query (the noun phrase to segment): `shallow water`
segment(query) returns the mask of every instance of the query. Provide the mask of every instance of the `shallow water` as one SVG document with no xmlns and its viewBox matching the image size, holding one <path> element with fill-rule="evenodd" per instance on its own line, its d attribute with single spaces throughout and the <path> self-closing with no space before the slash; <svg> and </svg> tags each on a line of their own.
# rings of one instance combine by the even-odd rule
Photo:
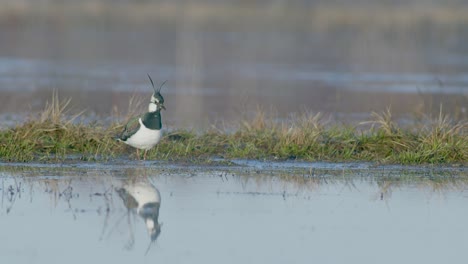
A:
<svg viewBox="0 0 468 264">
<path fill-rule="evenodd" d="M 445 18 L 446 7 L 455 11 L 465 6 L 450 2 L 428 5 L 419 1 L 383 4 L 364 1 L 348 1 L 347 9 L 338 4 L 322 5 L 322 1 L 296 1 L 291 7 L 272 1 L 257 1 L 250 3 L 232 3 L 225 1 L 212 5 L 203 0 L 186 2 L 142 2 L 120 1 L 119 5 L 100 5 L 103 1 L 83 1 L 75 3 L 48 1 L 41 1 L 42 5 L 27 1 L 23 4 L 6 0 L 11 8 L 4 10 L 0 20 L 0 125 L 10 126 L 43 108 L 55 88 L 61 96 L 72 98 L 72 108 L 78 112 L 84 109 L 93 117 L 97 115 L 99 119 L 118 113 L 126 115 L 129 101 L 133 93 L 143 96 L 143 103 L 137 107 L 137 112 L 144 110 L 151 89 L 146 74 L 150 73 L 157 83 L 168 80 L 163 92 L 168 110 L 163 117 L 167 124 L 184 127 L 221 121 L 236 121 L 257 112 L 259 104 L 267 112 L 278 118 L 288 118 L 293 113 L 304 111 L 324 112 L 337 121 L 367 121 L 371 111 L 381 112 L 391 107 L 395 116 L 406 118 L 414 113 L 437 114 L 442 103 L 444 112 L 449 113 L 456 119 L 468 118 L 468 66 L 468 51 L 465 44 L 468 38 L 465 15 L 458 16 L 452 12 Z M 304 15 L 295 15 L 302 10 Z"/>
<path fill-rule="evenodd" d="M 98 263 L 296 263 L 384 263 L 465 263 L 467 256 L 468 237 L 466 204 L 468 200 L 467 171 L 463 168 L 436 168 L 374 167 L 370 165 L 336 164 L 306 164 L 274 166 L 267 163 L 246 164 L 232 167 L 202 167 L 148 162 L 144 163 L 47 165 L 41 164 L 23 165 L 5 164 L 0 168 L 1 205 L 0 210 L 0 253 L 2 260 L 11 263 Z M 147 198 L 160 193 L 160 206 L 156 223 L 161 224 L 152 244 L 150 234 L 141 215 L 137 215 L 135 206 L 116 191 L 123 188 L 139 193 Z"/>
</svg>

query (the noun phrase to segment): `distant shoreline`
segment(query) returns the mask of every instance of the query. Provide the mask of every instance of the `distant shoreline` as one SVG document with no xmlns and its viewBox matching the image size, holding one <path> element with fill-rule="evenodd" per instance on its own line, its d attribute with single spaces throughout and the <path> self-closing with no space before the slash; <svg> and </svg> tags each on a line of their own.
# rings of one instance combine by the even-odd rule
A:
<svg viewBox="0 0 468 264">
<path fill-rule="evenodd" d="M 468 24 L 468 6 L 460 5 L 439 6 L 435 5 L 416 5 L 412 6 L 404 5 L 395 6 L 377 5 L 363 6 L 359 5 L 337 6 L 322 4 L 312 5 L 307 7 L 298 5 L 256 5 L 252 4 L 236 5 L 230 5 L 223 3 L 210 3 L 178 4 L 170 2 L 160 3 L 143 2 L 134 4 L 121 3 L 117 4 L 110 4 L 94 1 L 75 3 L 28 4 L 9 1 L 1 5 L 0 14 L 0 26 L 37 25 L 45 22 L 48 26 L 58 25 L 89 25 L 106 23 L 127 24 L 143 27 L 146 23 L 157 22 L 172 23 L 187 28 L 203 26 L 216 27 L 227 29 L 250 30 L 258 28 L 276 30 L 325 31 L 340 27 L 357 28 L 361 27 L 384 28 L 390 27 L 405 31 L 409 31 L 425 26 L 450 27 Z"/>
</svg>

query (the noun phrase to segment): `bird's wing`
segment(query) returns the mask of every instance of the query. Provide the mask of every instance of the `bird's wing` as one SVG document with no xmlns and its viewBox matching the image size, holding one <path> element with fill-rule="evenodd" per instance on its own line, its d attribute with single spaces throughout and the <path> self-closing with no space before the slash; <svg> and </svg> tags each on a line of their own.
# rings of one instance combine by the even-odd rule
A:
<svg viewBox="0 0 468 264">
<path fill-rule="evenodd" d="M 126 208 L 129 209 L 133 209 L 138 207 L 138 203 L 132 195 L 128 193 L 128 191 L 124 188 L 117 188 L 115 189 L 123 201 Z"/>
<path fill-rule="evenodd" d="M 125 141 L 130 137 L 137 132 L 140 127 L 139 118 L 140 120 L 141 116 L 137 116 L 130 119 L 125 126 L 119 138 L 123 141 Z"/>
</svg>

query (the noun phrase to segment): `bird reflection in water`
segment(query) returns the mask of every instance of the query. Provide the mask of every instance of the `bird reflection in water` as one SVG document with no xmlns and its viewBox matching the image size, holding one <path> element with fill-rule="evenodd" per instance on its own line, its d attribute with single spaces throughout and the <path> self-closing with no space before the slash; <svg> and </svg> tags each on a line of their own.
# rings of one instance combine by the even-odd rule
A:
<svg viewBox="0 0 468 264">
<path fill-rule="evenodd" d="M 162 225 L 158 221 L 160 205 L 161 205 L 161 199 L 159 191 L 146 177 L 134 178 L 124 182 L 121 188 L 115 188 L 115 190 L 119 195 L 128 211 L 129 214 L 136 214 L 144 220 L 148 232 L 151 240 L 145 254 L 147 254 L 151 246 L 156 240 L 160 234 Z"/>
</svg>

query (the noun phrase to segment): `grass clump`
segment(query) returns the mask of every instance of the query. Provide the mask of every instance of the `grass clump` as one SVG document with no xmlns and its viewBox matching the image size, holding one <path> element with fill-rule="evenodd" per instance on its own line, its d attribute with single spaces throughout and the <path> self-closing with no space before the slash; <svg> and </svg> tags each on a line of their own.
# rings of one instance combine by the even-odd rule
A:
<svg viewBox="0 0 468 264">
<path fill-rule="evenodd" d="M 150 155 L 154 159 L 205 158 L 215 155 L 227 158 L 239 158 L 281 160 L 296 159 L 310 161 L 318 160 L 331 161 L 375 161 L 383 163 L 416 164 L 441 164 L 458 163 L 465 164 L 468 159 L 468 148 L 467 123 L 460 122 L 454 123 L 447 116 L 441 115 L 433 121 L 429 119 L 421 123 L 407 128 L 403 128 L 393 121 L 390 111 L 380 114 L 373 114 L 373 120 L 354 127 L 341 125 L 328 126 L 320 114 L 312 115 L 307 113 L 283 123 L 266 120 L 262 111 L 250 121 L 243 121 L 237 130 L 232 133 L 217 129 L 200 134 L 193 133 L 188 131 L 176 131 L 168 135 L 164 139 Z M 370 128 L 361 128 L 370 125 Z"/>
<path fill-rule="evenodd" d="M 214 128 L 198 133 L 186 130 L 175 130 L 167 132 L 159 144 L 147 154 L 149 159 L 177 160 L 206 160 L 213 157 L 280 160 L 331 161 L 371 161 L 385 163 L 414 164 L 459 164 L 466 165 L 468 158 L 468 140 L 467 131 L 468 123 L 464 121 L 456 122 L 441 113 L 434 119 L 428 118 L 411 126 L 403 127 L 395 123 L 389 111 L 379 114 L 374 113 L 372 120 L 355 126 L 343 125 L 331 125 L 319 114 L 305 113 L 283 122 L 279 122 L 267 118 L 263 111 L 259 111 L 255 117 L 249 120 L 242 120 L 234 130 Z M 122 124 L 117 122 L 105 127 L 97 123 L 85 124 L 74 122 L 79 114 L 72 116 L 67 115 L 68 100 L 61 103 L 55 93 L 53 98 L 38 118 L 12 128 L 0 131 L 0 159 L 4 161 L 62 161 L 66 159 L 100 160 L 133 155 L 134 149 L 114 140 L 114 136 L 122 129 Z"/>
<path fill-rule="evenodd" d="M 82 114 L 82 112 L 70 117 L 66 117 L 70 100 L 59 101 L 57 93 L 53 93 L 51 102 L 46 104 L 46 106 L 42 113 L 36 118 L 30 118 L 27 122 L 16 127 L 0 131 L 0 156 L 2 160 L 7 161 L 58 160 L 63 160 L 73 155 L 77 155 L 78 159 L 89 160 L 96 159 L 102 156 L 112 156 L 112 153 L 117 150 L 117 145 L 109 136 L 114 128 L 104 128 L 95 123 L 86 125 L 73 123 L 75 119 Z"/>
</svg>

